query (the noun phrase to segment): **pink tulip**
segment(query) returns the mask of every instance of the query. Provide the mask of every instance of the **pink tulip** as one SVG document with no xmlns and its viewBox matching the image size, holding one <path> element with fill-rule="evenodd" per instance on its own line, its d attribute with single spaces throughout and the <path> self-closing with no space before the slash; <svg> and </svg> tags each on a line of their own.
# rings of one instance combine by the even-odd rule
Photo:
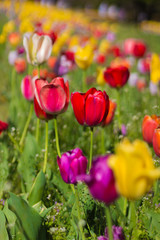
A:
<svg viewBox="0 0 160 240">
<path fill-rule="evenodd" d="M 22 94 L 26 100 L 31 101 L 33 100 L 34 96 L 34 81 L 31 77 L 31 76 L 28 75 L 26 76 L 22 79 L 21 86 L 21 90 Z"/>
</svg>

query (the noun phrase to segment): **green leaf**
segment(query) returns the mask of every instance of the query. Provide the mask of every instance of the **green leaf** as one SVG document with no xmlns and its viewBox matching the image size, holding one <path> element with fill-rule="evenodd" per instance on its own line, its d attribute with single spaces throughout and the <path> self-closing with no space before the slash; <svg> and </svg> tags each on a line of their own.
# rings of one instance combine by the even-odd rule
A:
<svg viewBox="0 0 160 240">
<path fill-rule="evenodd" d="M 24 150 L 19 162 L 18 169 L 19 172 L 23 180 L 24 184 L 25 188 L 26 187 L 25 191 L 28 192 L 29 192 L 31 188 L 33 183 L 33 179 L 35 178 L 36 172 L 36 166 L 35 157 L 39 149 L 39 148 L 36 141 L 34 136 L 33 136 L 29 133 L 28 132 L 25 142 Z"/>
<path fill-rule="evenodd" d="M 9 240 L 8 233 L 7 234 L 6 226 L 5 225 L 6 221 L 4 213 L 0 210 L 0 239 L 5 240 Z"/>
<path fill-rule="evenodd" d="M 31 189 L 31 190 L 28 197 L 29 204 L 32 206 L 41 200 L 43 195 L 44 190 L 46 181 L 45 175 L 42 170 L 41 170 L 36 177 Z"/>
<path fill-rule="evenodd" d="M 12 193 L 10 193 L 10 197 L 8 200 L 8 206 L 11 211 L 14 212 L 17 218 L 18 222 L 19 229 L 26 240 L 46 240 L 46 237 L 45 230 L 42 225 L 43 218 L 38 214 L 36 210 L 35 210 L 27 204 L 27 202 L 20 197 Z"/>
<path fill-rule="evenodd" d="M 8 176 L 9 171 L 8 166 L 8 150 L 6 146 L 4 144 L 0 143 L 0 198 L 1 198 L 3 191 L 4 186 L 7 178 Z"/>
<path fill-rule="evenodd" d="M 159 233 L 160 225 L 160 214 L 155 212 L 152 210 L 148 210 L 147 212 L 146 210 L 146 214 L 148 219 L 147 225 L 145 221 L 145 225 L 147 226 L 147 229 L 151 237 L 155 237 L 153 236 L 157 235 L 157 237 L 160 237 L 160 231 Z"/>
<path fill-rule="evenodd" d="M 16 228 L 15 224 L 16 220 L 17 219 L 15 214 L 10 210 L 8 208 L 8 203 L 6 200 L 5 205 L 3 209 L 3 213 L 4 213 L 8 223 L 9 231 L 10 229 L 10 234 L 13 240 L 13 236 L 17 235 L 16 234 Z"/>
<path fill-rule="evenodd" d="M 41 216 L 42 217 L 44 218 L 51 210 L 53 207 L 52 205 L 50 208 L 46 208 L 42 202 L 41 200 L 40 202 L 39 202 L 34 205 L 33 206 L 33 207 Z"/>
</svg>

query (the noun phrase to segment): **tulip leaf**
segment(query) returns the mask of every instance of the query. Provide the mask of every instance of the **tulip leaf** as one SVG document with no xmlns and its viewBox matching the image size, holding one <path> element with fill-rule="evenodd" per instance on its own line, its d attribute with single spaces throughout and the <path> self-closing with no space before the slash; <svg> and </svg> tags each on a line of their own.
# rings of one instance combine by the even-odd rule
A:
<svg viewBox="0 0 160 240">
<path fill-rule="evenodd" d="M 160 225 L 160 214 L 155 212 L 151 210 L 148 210 L 146 213 L 147 217 L 147 221 L 145 221 L 145 226 L 148 231 L 149 231 L 149 235 L 152 237 L 156 237 L 154 236 L 160 237 L 160 231 L 159 233 Z"/>
<path fill-rule="evenodd" d="M 7 148 L 4 144 L 0 143 L 0 198 L 1 198 L 5 183 L 8 176 L 9 171 L 8 168 L 8 150 Z"/>
<path fill-rule="evenodd" d="M 4 214 L 0 209 L 0 239 L 5 240 L 9 240 L 8 234 L 6 228 L 5 223 L 6 225 L 6 219 Z"/>
<path fill-rule="evenodd" d="M 41 200 L 40 202 L 39 202 L 32 206 L 40 215 L 43 219 L 49 212 L 50 212 L 53 207 L 52 205 L 50 208 L 46 208 L 43 204 Z"/>
<path fill-rule="evenodd" d="M 34 208 L 30 207 L 26 201 L 22 199 L 23 198 L 12 193 L 10 193 L 10 197 L 8 200 L 8 206 L 11 211 L 16 215 L 17 219 L 18 227 L 24 237 L 24 239 L 29 240 L 46 240 L 46 235 L 44 227 L 42 225 L 43 218 L 40 216 Z"/>
<path fill-rule="evenodd" d="M 35 204 L 41 200 L 43 195 L 45 184 L 46 180 L 45 175 L 42 170 L 41 170 L 36 177 L 31 189 L 31 191 L 30 191 L 28 199 L 29 203 L 31 206 Z"/>
<path fill-rule="evenodd" d="M 31 188 L 33 183 L 33 179 L 35 178 L 36 168 L 36 164 L 35 157 L 39 149 L 35 139 L 35 137 L 28 133 L 27 138 L 26 136 L 25 144 L 22 156 L 21 156 L 18 167 L 18 170 L 21 175 L 22 179 L 24 184 L 23 183 L 26 192 L 29 192 Z"/>
<path fill-rule="evenodd" d="M 9 225 L 9 229 L 10 231 L 11 237 L 16 235 L 16 226 L 15 228 L 16 219 L 17 219 L 15 214 L 10 210 L 9 210 L 8 206 L 8 202 L 6 200 L 5 205 L 3 209 L 3 213 L 4 213 L 6 218 Z"/>
</svg>

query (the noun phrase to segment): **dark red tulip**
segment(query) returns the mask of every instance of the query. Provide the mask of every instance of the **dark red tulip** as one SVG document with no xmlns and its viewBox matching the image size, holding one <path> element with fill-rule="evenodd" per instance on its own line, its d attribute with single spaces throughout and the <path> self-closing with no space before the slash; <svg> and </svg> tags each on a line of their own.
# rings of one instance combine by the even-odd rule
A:
<svg viewBox="0 0 160 240">
<path fill-rule="evenodd" d="M 74 113 L 77 120 L 81 125 L 94 126 L 101 124 L 103 122 L 107 115 L 109 110 L 109 98 L 105 91 L 103 92 L 99 90 L 96 90 L 96 88 L 90 88 L 86 93 L 82 93 L 76 92 L 71 94 L 71 101 Z"/>
<path fill-rule="evenodd" d="M 123 66 L 119 66 L 115 67 L 108 67 L 104 72 L 104 76 L 105 80 L 111 87 L 116 88 L 120 88 L 124 86 L 127 82 L 129 77 L 129 71 L 127 67 Z"/>
<path fill-rule="evenodd" d="M 46 80 L 38 79 L 35 81 L 35 96 L 38 103 L 42 110 L 51 115 L 57 116 L 57 115 L 66 111 L 68 107 L 69 101 L 69 85 L 67 80 L 66 84 L 63 79 L 63 78 L 58 77 L 54 79 L 49 83 Z"/>
<path fill-rule="evenodd" d="M 8 123 L 1 121 L 0 122 L 0 136 L 1 134 L 5 129 L 6 131 L 8 127 Z"/>
</svg>

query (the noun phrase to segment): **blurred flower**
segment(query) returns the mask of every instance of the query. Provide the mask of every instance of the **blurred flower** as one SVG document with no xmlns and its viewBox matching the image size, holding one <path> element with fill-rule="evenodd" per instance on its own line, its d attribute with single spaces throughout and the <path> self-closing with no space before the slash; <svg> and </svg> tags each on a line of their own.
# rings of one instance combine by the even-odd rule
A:
<svg viewBox="0 0 160 240">
<path fill-rule="evenodd" d="M 16 59 L 14 63 L 15 69 L 17 73 L 23 73 L 26 69 L 27 65 L 26 67 L 26 63 L 25 59 L 19 57 L 19 58 Z"/>
<path fill-rule="evenodd" d="M 154 168 L 154 162 L 152 158 L 151 153 L 146 143 L 140 140 L 135 140 L 132 144 L 125 138 L 122 142 L 117 145 L 115 150 L 115 154 L 110 156 L 108 163 L 112 170 L 113 170 L 116 181 L 117 192 L 123 196 L 131 200 L 135 200 L 141 198 L 146 192 L 150 190 L 155 180 L 160 177 L 160 168 Z"/>
<path fill-rule="evenodd" d="M 153 53 L 151 58 L 150 71 L 150 79 L 153 84 L 157 84 L 160 80 L 160 58 L 158 54 L 154 53 Z"/>
<path fill-rule="evenodd" d="M 29 101 L 32 101 L 34 97 L 34 79 L 32 79 L 32 77 L 28 75 L 26 76 L 22 79 L 21 86 L 21 91 L 24 98 Z"/>
<path fill-rule="evenodd" d="M 154 130 L 153 137 L 153 148 L 157 156 L 160 157 L 160 125 Z"/>
<path fill-rule="evenodd" d="M 144 78 L 139 78 L 136 83 L 136 86 L 139 91 L 143 91 L 146 87 L 147 86 L 146 82 Z"/>
<path fill-rule="evenodd" d="M 142 40 L 134 39 L 130 38 L 132 39 L 126 39 L 124 43 L 124 48 L 125 54 L 134 55 L 132 56 L 139 57 L 143 57 L 146 51 L 146 46 L 144 42 Z"/>
<path fill-rule="evenodd" d="M 129 77 L 128 82 L 130 86 L 136 86 L 136 84 L 138 80 L 139 76 L 138 77 L 138 73 L 134 72 L 135 73 L 131 73 Z"/>
<path fill-rule="evenodd" d="M 66 111 L 68 107 L 69 101 L 69 85 L 67 80 L 66 84 L 63 79 L 63 78 L 58 77 L 54 79 L 49 83 L 46 80 L 38 79 L 35 81 L 35 96 L 38 103 L 42 110 L 51 115 L 55 116 Z"/>
<path fill-rule="evenodd" d="M 55 65 L 57 58 L 52 56 L 50 56 L 47 62 L 49 68 L 53 69 Z"/>
<path fill-rule="evenodd" d="M 109 155 L 105 155 L 107 156 L 102 156 L 98 157 L 93 161 L 91 169 L 89 175 L 87 175 L 83 176 L 79 179 L 82 180 L 86 183 L 89 188 L 90 192 L 94 198 L 107 204 L 109 204 L 115 200 L 118 196 L 115 185 L 115 181 L 113 173 L 111 169 L 109 168 L 108 163 Z"/>
<path fill-rule="evenodd" d="M 52 48 L 52 42 L 50 37 L 45 35 L 41 36 L 35 33 L 36 34 L 31 34 L 30 36 L 24 35 L 23 42 L 24 47 L 27 55 L 27 61 L 32 64 L 34 65 L 38 65 L 48 60 L 48 59 L 51 54 Z"/>
<path fill-rule="evenodd" d="M 123 228 L 122 227 L 113 225 L 112 227 L 113 239 L 114 240 L 125 240 L 125 237 L 123 233 Z M 108 228 L 106 226 L 105 230 L 105 234 L 106 240 L 109 240 L 108 232 Z"/>
<path fill-rule="evenodd" d="M 127 67 L 121 66 L 117 66 L 119 67 L 108 67 L 104 72 L 104 76 L 105 80 L 111 87 L 116 88 L 120 88 L 124 86 L 127 82 L 129 77 L 129 71 Z"/>
<path fill-rule="evenodd" d="M 97 71 L 97 79 L 96 77 L 97 84 L 102 85 L 106 84 L 105 83 L 104 74 L 104 70 L 106 69 L 102 68 L 98 68 Z"/>
<path fill-rule="evenodd" d="M 17 46 L 20 42 L 21 38 L 19 33 L 17 32 L 13 32 L 9 34 L 8 39 L 9 43 L 13 46 Z"/>
<path fill-rule="evenodd" d="M 93 51 L 92 47 L 89 46 L 91 45 L 86 45 L 86 46 L 82 48 L 80 47 L 79 46 L 75 54 L 75 61 L 79 68 L 84 69 L 84 70 L 88 68 L 91 64 L 93 60 Z"/>
<path fill-rule="evenodd" d="M 25 51 L 24 47 L 20 46 L 21 47 L 17 47 L 17 51 L 18 55 L 22 55 Z"/>
<path fill-rule="evenodd" d="M 153 82 L 150 81 L 149 86 L 150 93 L 153 95 L 156 95 L 158 91 L 158 85 L 153 83 Z"/>
<path fill-rule="evenodd" d="M 138 62 L 137 67 L 140 73 L 145 74 L 150 72 L 150 59 L 149 58 L 145 58 L 143 59 L 139 59 Z"/>
<path fill-rule="evenodd" d="M 96 61 L 98 64 L 102 64 L 103 65 L 105 63 L 106 59 L 105 55 L 101 54 L 98 54 L 96 57 Z"/>
<path fill-rule="evenodd" d="M 14 65 L 17 58 L 18 58 L 18 54 L 17 51 L 13 51 L 15 50 L 11 51 L 10 50 L 8 57 L 8 61 L 10 65 Z"/>
<path fill-rule="evenodd" d="M 8 126 L 9 126 L 8 123 L 1 121 L 0 122 L 0 136 L 2 132 L 6 130 L 7 130 Z"/>
<path fill-rule="evenodd" d="M 127 132 L 126 126 L 123 124 L 121 126 L 121 132 L 123 136 L 126 136 Z"/>
<path fill-rule="evenodd" d="M 160 123 L 160 118 L 158 116 L 154 115 L 151 116 L 147 115 L 146 115 L 143 120 L 142 125 L 142 132 L 143 138 L 147 143 L 152 144 L 153 135 L 154 131 L 158 126 Z"/>
<path fill-rule="evenodd" d="M 47 69 L 43 68 L 43 70 L 41 67 L 40 72 L 40 78 L 45 79 L 47 78 L 48 73 Z M 37 76 L 38 76 L 38 69 L 33 69 L 33 72 L 32 73 L 34 77 Z"/>
<path fill-rule="evenodd" d="M 77 148 L 62 154 L 61 159 L 58 155 L 57 160 L 57 161 L 60 171 L 63 181 L 70 184 L 76 184 L 77 182 L 77 178 L 79 175 L 83 175 L 86 174 L 88 160 L 87 159 L 83 154 L 82 150 L 78 148 Z"/>
<path fill-rule="evenodd" d="M 92 127 L 100 124 L 103 122 L 107 115 L 109 110 L 109 98 L 105 91 L 103 92 L 94 88 L 90 88 L 86 93 L 83 93 L 75 92 L 71 94 L 71 101 L 74 113 L 77 120 L 81 125 L 86 125 Z"/>
<path fill-rule="evenodd" d="M 117 106 L 115 102 L 111 100 L 109 100 L 109 111 L 107 116 L 105 120 L 103 121 L 102 126 L 104 126 L 109 125 L 112 121 L 113 120 L 116 108 L 116 106 Z"/>
</svg>

